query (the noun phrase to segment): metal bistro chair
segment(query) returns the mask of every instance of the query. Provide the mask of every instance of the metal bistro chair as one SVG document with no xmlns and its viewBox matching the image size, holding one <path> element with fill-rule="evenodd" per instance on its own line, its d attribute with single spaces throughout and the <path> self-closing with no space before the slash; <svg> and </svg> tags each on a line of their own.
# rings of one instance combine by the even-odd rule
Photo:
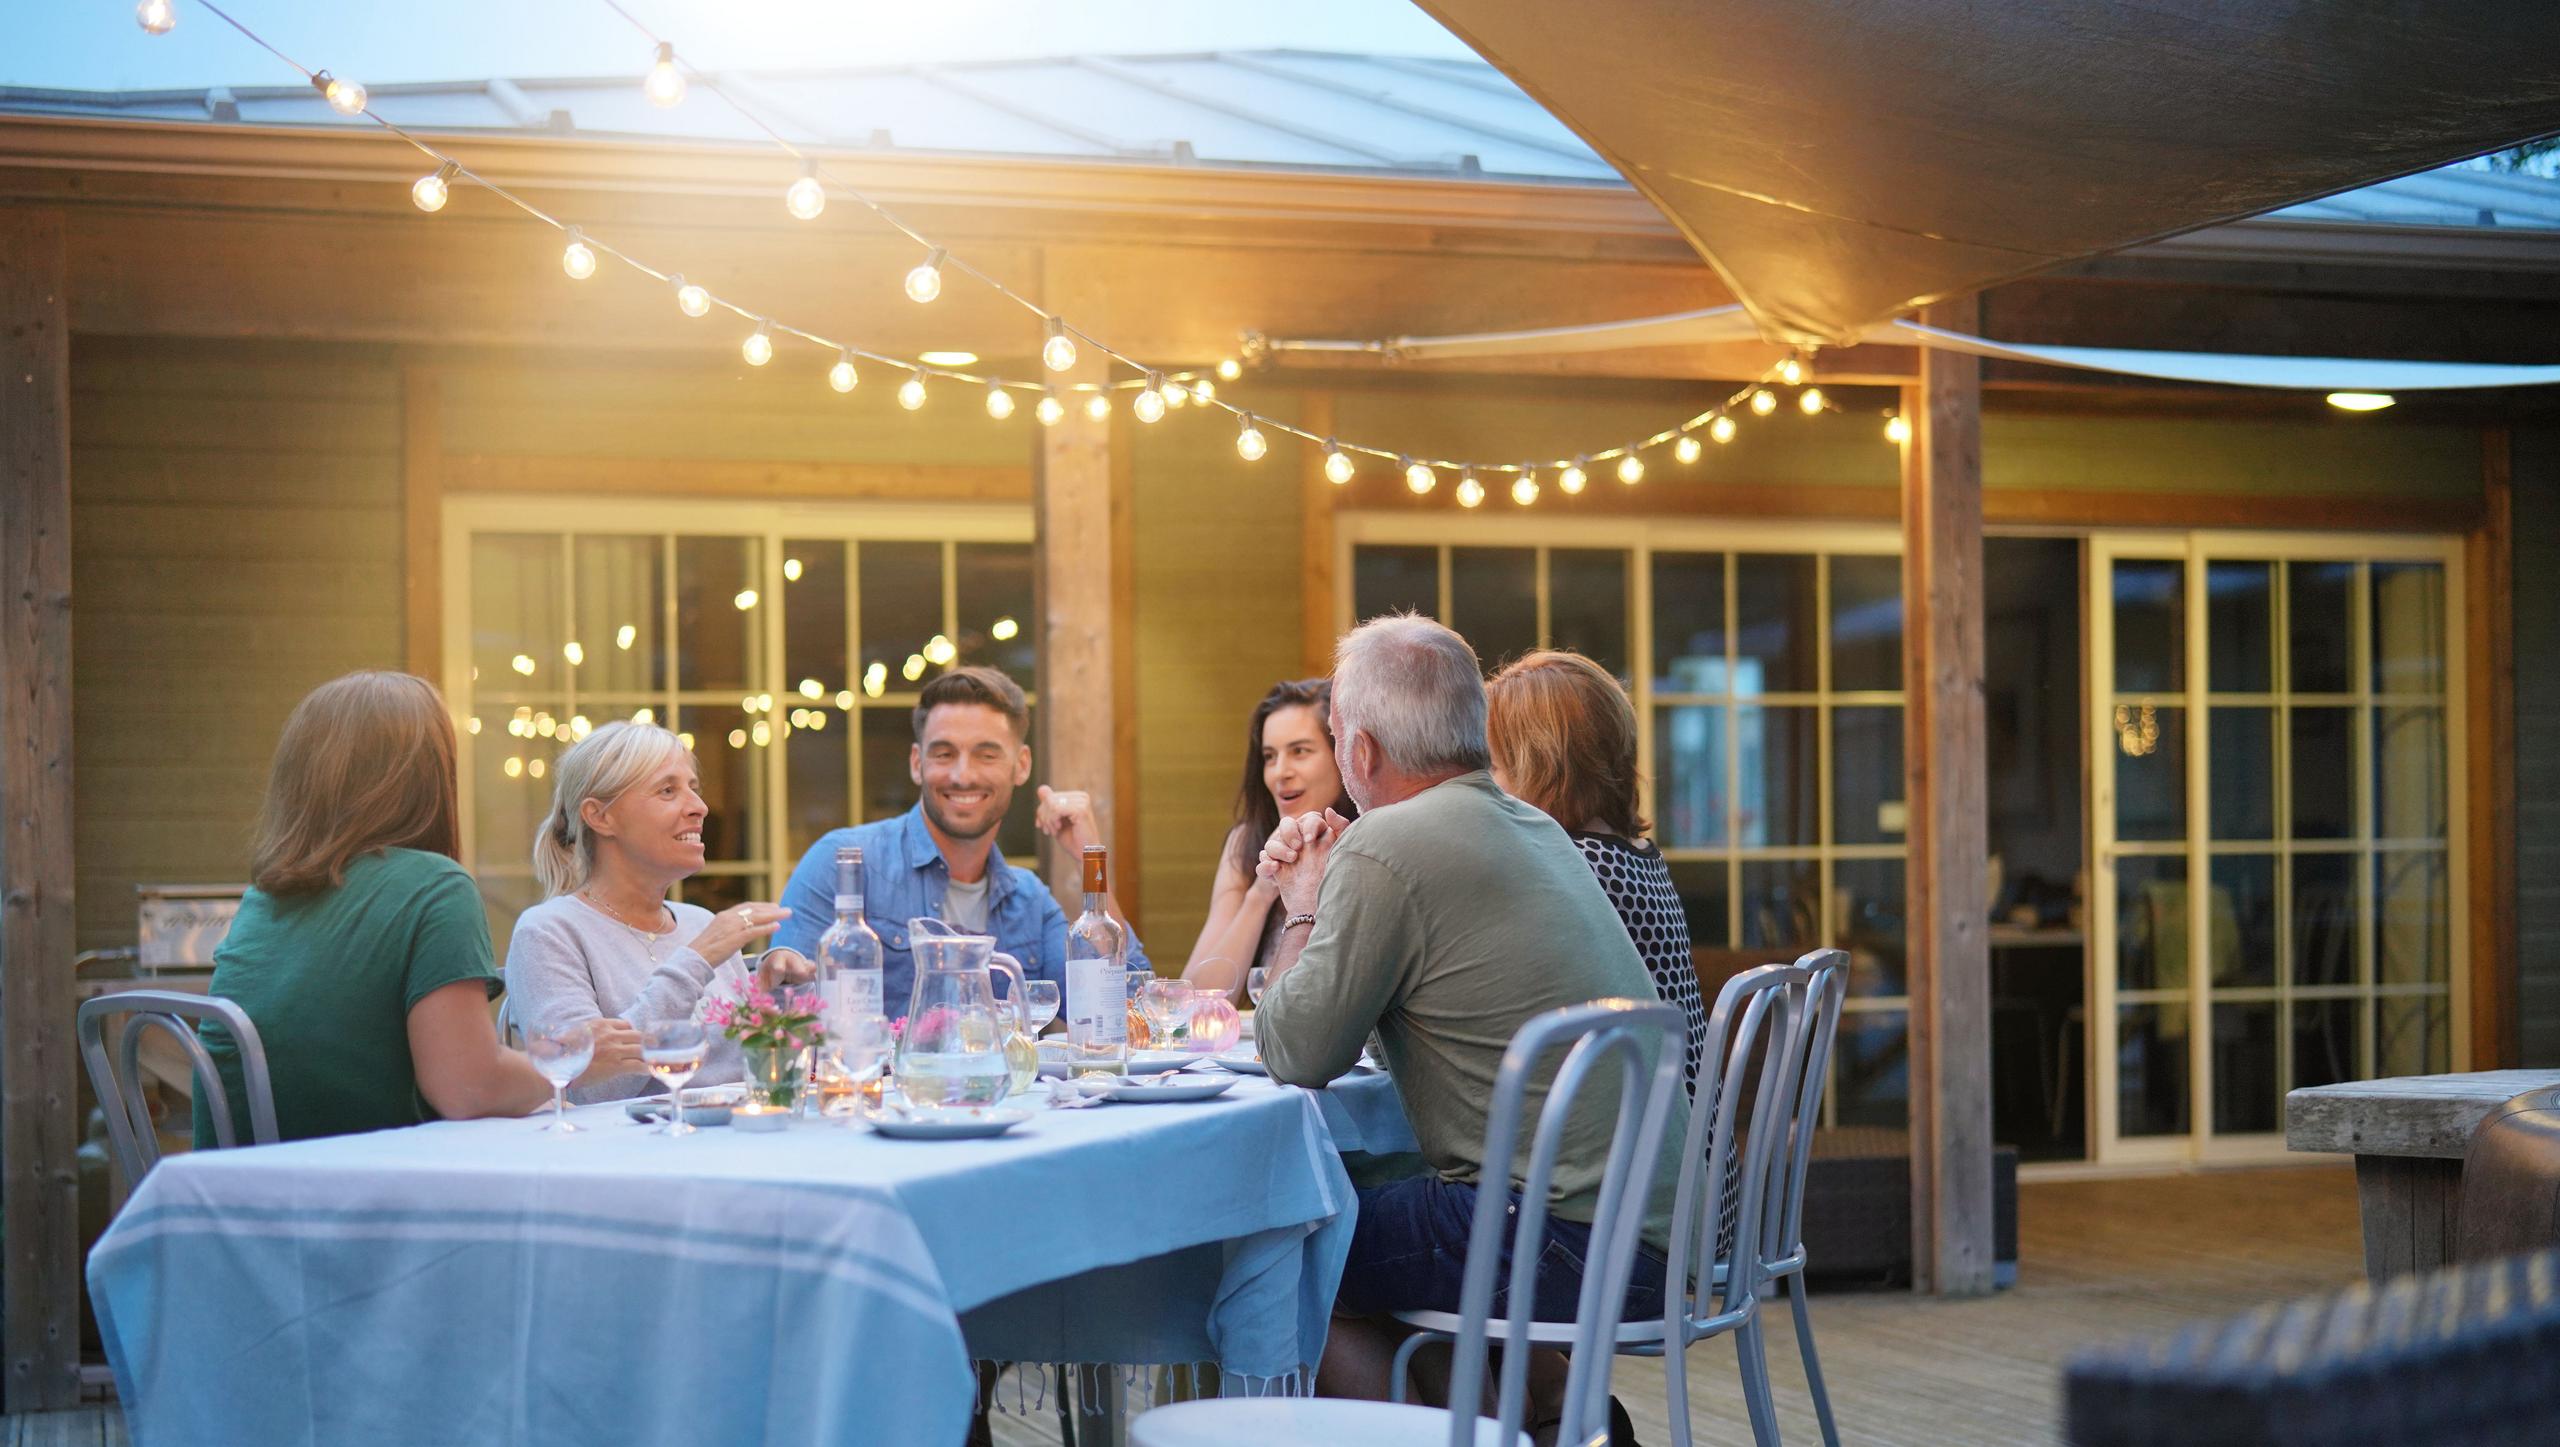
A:
<svg viewBox="0 0 2560 1447">
<path fill-rule="evenodd" d="M 249 1113 L 252 1144 L 272 1144 L 278 1140 L 270 1082 L 259 1033 L 245 1012 L 228 1000 L 183 992 L 135 990 L 93 997 L 77 1008 L 77 1036 L 83 1061 L 105 1114 L 113 1157 L 130 1190 L 160 1159 L 158 1140 L 140 1084 L 138 1055 L 142 1038 L 149 1029 L 162 1029 L 175 1039 L 190 1061 L 196 1090 L 203 1094 L 220 1149 L 239 1145 L 224 1081 L 196 1031 L 205 1022 L 220 1023 L 237 1045 Z M 125 1015 L 112 1057 L 104 1037 L 109 1017 Z"/>
<path fill-rule="evenodd" d="M 1222 1447 L 1235 1442 L 1319 1444 L 1323 1447 L 1482 1447 L 1526 1444 L 1523 1428 L 1528 1352 L 1506 1352 L 1499 1376 L 1496 1420 L 1480 1418 L 1490 1339 L 1527 1340 L 1551 1180 L 1571 1106 L 1595 1074 L 1617 1080 L 1619 1102 L 1638 1101 L 1641 1108 L 1618 1110 L 1591 1230 L 1592 1260 L 1583 1280 L 1575 1322 L 1558 1342 L 1574 1346 L 1558 1442 L 1590 1444 L 1605 1441 L 1611 1353 L 1602 1348 L 1619 1334 L 1621 1312 L 1672 1100 L 1682 1088 L 1686 1023 L 1677 1007 L 1608 998 L 1540 1014 L 1525 1024 L 1506 1049 L 1488 1116 L 1483 1159 L 1490 1164 L 1514 1161 L 1528 1088 L 1539 1059 L 1558 1048 L 1571 1047 L 1555 1073 L 1531 1141 L 1531 1160 L 1516 1214 L 1497 1180 L 1478 1193 L 1455 1332 L 1450 1401 L 1466 1406 L 1456 1411 L 1410 1404 L 1300 1398 L 1227 1399 L 1174 1404 L 1147 1412 L 1131 1424 L 1131 1447 Z M 1497 1264 L 1504 1231 L 1514 1233 L 1507 1318 L 1490 1321 Z"/>
<path fill-rule="evenodd" d="M 1756 1091 L 1752 1121 L 1782 1121 L 1802 1055 L 1798 1008 L 1812 982 L 1812 972 L 1793 966 L 1767 964 L 1727 979 L 1710 1014 L 1702 1060 L 1722 1062 L 1694 1107 L 1682 1151 L 1663 1319 L 1621 1324 L 1610 1341 L 1615 1353 L 1665 1357 L 1675 1443 L 1687 1443 L 1687 1392 L 1681 1354 L 1665 1350 L 1666 1341 L 1685 1346 L 1728 1331 L 1737 1332 L 1739 1358 L 1756 1433 L 1763 1442 L 1776 1441 L 1774 1412 L 1756 1339 L 1759 1275 L 1745 1271 L 1739 1289 L 1729 1286 L 1728 1262 L 1754 1260 L 1761 1227 L 1744 1225 L 1775 1219 L 1762 1203 L 1777 1200 L 1783 1185 L 1782 1131 L 1743 1127 L 1743 1099 Z M 1454 1337 L 1461 1321 L 1445 1312 L 1407 1312 L 1398 1319 L 1420 1330 L 1400 1348 L 1395 1369 L 1399 1390 L 1412 1353 L 1424 1342 Z M 1565 1347 L 1577 1342 L 1574 1323 L 1532 1322 L 1521 1332 L 1504 1321 L 1489 1324 L 1494 1341 Z M 1712 1310 L 1706 1309 L 1702 1281 L 1721 1291 Z"/>
<path fill-rule="evenodd" d="M 1815 1347 L 1803 1275 L 1807 1261 L 1802 1222 L 1810 1159 L 1844 1000 L 1850 956 L 1839 948 L 1809 951 L 1795 963 L 1810 976 L 1801 984 L 1789 985 L 1791 1017 L 1804 1032 L 1792 1116 L 1782 1137 L 1781 1193 L 1769 1199 L 1761 1227 L 1758 1277 L 1749 1294 L 1762 1300 L 1783 1289 L 1790 1304 L 1797 1339 L 1825 1447 L 1838 1447 L 1839 1439 Z M 1763 1388 L 1766 1392 L 1766 1363 L 1757 1363 Z M 1750 1344 L 1756 1356 L 1761 1343 L 1755 1330 Z"/>
</svg>

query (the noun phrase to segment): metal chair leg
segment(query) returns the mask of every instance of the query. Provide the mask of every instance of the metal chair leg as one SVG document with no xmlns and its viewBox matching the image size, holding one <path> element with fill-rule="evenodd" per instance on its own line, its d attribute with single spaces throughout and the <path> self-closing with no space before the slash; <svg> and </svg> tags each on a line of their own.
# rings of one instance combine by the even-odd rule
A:
<svg viewBox="0 0 2560 1447">
<path fill-rule="evenodd" d="M 1764 1344 L 1757 1312 L 1735 1330 L 1735 1336 L 1741 1379 L 1755 1441 L 1761 1447 L 1779 1447 L 1780 1439 L 1766 1363 Z"/>
<path fill-rule="evenodd" d="M 1447 1334 L 1428 1330 L 1411 1332 L 1399 1345 L 1392 1361 L 1389 1402 L 1401 1404 L 1408 1400 L 1411 1362 L 1421 1347 L 1428 1342 L 1453 1340 Z"/>
<path fill-rule="evenodd" d="M 1671 1447 L 1691 1447 L 1690 1422 L 1690 1401 L 1686 1370 L 1686 1350 L 1682 1337 L 1675 1337 L 1665 1343 L 1662 1357 L 1666 1386 L 1666 1414 L 1671 1428 Z"/>
<path fill-rule="evenodd" d="M 1781 1283 L 1788 1294 L 1795 1323 L 1796 1334 L 1811 1396 L 1814 1404 L 1825 1447 L 1840 1447 L 1836 1424 L 1819 1362 L 1809 1315 L 1809 1304 L 1804 1282 L 1800 1276 L 1790 1276 Z"/>
</svg>

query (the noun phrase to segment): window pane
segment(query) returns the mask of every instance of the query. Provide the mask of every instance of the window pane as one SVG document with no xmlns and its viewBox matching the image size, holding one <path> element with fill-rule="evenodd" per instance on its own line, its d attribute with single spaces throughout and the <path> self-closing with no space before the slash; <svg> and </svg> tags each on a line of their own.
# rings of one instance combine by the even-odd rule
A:
<svg viewBox="0 0 2560 1447">
<path fill-rule="evenodd" d="M 1721 846 L 1728 841 L 1726 756 L 1730 747 L 1730 710 L 1721 706 L 1681 706 L 1656 709 L 1656 835 L 1666 848 Z"/>
<path fill-rule="evenodd" d="M 942 629 L 942 547 L 934 542 L 863 542 L 857 551 L 860 651 L 864 666 L 863 693 L 870 694 L 872 681 L 880 681 L 885 692 L 911 692 L 939 671 L 923 654 Z M 898 779 L 905 778 L 902 747 Z"/>
<path fill-rule="evenodd" d="M 2288 630 L 2291 688 L 2298 693 L 2344 693 L 2355 689 L 2350 662 L 2354 565 L 2349 563 L 2296 563 L 2287 564 Z"/>
<path fill-rule="evenodd" d="M 1742 946 L 1768 951 L 1772 960 L 1791 960 L 1823 943 L 1819 867 L 1810 860 L 1746 861 L 1741 866 Z"/>
<path fill-rule="evenodd" d="M 2217 986 L 2267 986 L 2275 983 L 2277 971 L 2277 856 L 2253 854 L 2218 856 L 2211 861 L 2213 915 L 2209 935 L 2213 981 Z"/>
<path fill-rule="evenodd" d="M 1903 689 L 1901 559 L 1891 556 L 1840 554 L 1829 559 L 1833 687 L 1834 691 L 1899 690 Z"/>
<path fill-rule="evenodd" d="M 2183 1134 L 2189 1129 L 2188 1006 L 2181 1004 L 2136 1004 L 2118 1008 L 2118 1134 L 2127 1137 Z"/>
<path fill-rule="evenodd" d="M 1908 1015 L 1901 1011 L 1845 1012 L 1836 1035 L 1832 1097 L 1837 1124 L 1899 1130 L 1908 1125 Z"/>
<path fill-rule="evenodd" d="M 1549 640 L 1551 646 L 1585 654 L 1623 682 L 1633 679 L 1628 647 L 1627 554 L 1617 550 L 1555 549 L 1548 554 Z"/>
<path fill-rule="evenodd" d="M 1727 691 L 1724 571 L 1727 562 L 1721 553 L 1657 553 L 1652 556 L 1653 662 L 1656 691 L 1668 693 L 1723 693 Z"/>
<path fill-rule="evenodd" d="M 2273 565 L 2265 562 L 2213 562 L 2207 567 L 2209 686 L 2213 692 L 2267 693 L 2273 691 L 2272 590 Z"/>
<path fill-rule="evenodd" d="M 1439 550 L 1433 546 L 1388 546 L 1363 544 L 1354 549 L 1354 621 L 1366 621 L 1385 614 L 1408 611 L 1435 618 L 1439 615 Z"/>
<path fill-rule="evenodd" d="M 2382 851 L 2374 856 L 2375 961 L 2376 979 L 2383 984 L 2441 983 L 2448 978 L 2446 855 L 2440 850 Z"/>
<path fill-rule="evenodd" d="M 2434 707 L 2386 707 L 2373 710 L 2375 753 L 2373 787 L 2375 837 L 2386 839 L 2440 839 L 2445 836 L 2448 780 L 2444 711 Z"/>
<path fill-rule="evenodd" d="M 788 863 L 794 863 L 825 832 L 857 821 L 849 818 L 850 802 L 849 757 L 851 746 L 848 715 L 836 712 L 830 703 L 814 711 L 826 721 L 820 728 L 794 728 L 787 738 L 788 790 L 786 833 Z"/>
<path fill-rule="evenodd" d="M 1752 847 L 1820 844 L 1817 711 L 1814 707 L 1742 706 L 1735 709 L 1740 756 L 1739 841 Z"/>
<path fill-rule="evenodd" d="M 1832 711 L 1833 751 L 1834 843 L 1846 844 L 1901 843 L 1904 839 L 1904 758 L 1903 713 L 1899 707 L 1838 707 Z"/>
<path fill-rule="evenodd" d="M 764 715 L 752 715 L 734 706 L 704 705 L 679 708 L 677 729 L 693 734 L 702 795 L 709 810 L 703 828 L 704 855 L 708 861 L 750 861 L 764 858 L 763 805 L 766 775 L 774 734 Z M 763 728 L 764 743 L 758 744 L 756 729 Z"/>
<path fill-rule="evenodd" d="M 1815 559 L 1809 556 L 1744 553 L 1736 556 L 1737 654 L 1735 693 L 1745 695 L 1767 692 L 1812 692 L 1818 689 L 1818 639 Z"/>
<path fill-rule="evenodd" d="M 2359 856 L 2345 853 L 2304 853 L 2291 856 L 2292 979 L 2296 985 L 2344 985 L 2357 980 L 2360 926 L 2355 874 Z"/>
<path fill-rule="evenodd" d="M 2224 840 L 2270 840 L 2276 837 L 2275 819 L 2277 774 L 2274 743 L 2274 712 L 2273 708 L 2218 706 L 2209 709 L 2210 755 L 2210 825 L 2213 838 Z"/>
<path fill-rule="evenodd" d="M 530 868 L 532 841 L 550 805 L 555 780 L 551 769 L 567 743 L 558 737 L 556 711 L 565 706 L 554 703 L 517 708 L 522 717 L 494 712 L 484 716 L 481 734 L 465 737 L 473 783 L 472 827 L 476 869 L 504 870 Z M 554 720 L 555 736 L 545 737 L 527 727 L 522 733 L 510 732 L 509 725 L 528 725 L 535 717 Z"/>
<path fill-rule="evenodd" d="M 576 586 L 574 629 L 583 660 L 571 670 L 581 694 L 647 695 L 665 688 L 663 540 L 655 536 L 579 536 L 573 544 Z"/>
<path fill-rule="evenodd" d="M 2361 1078 L 2358 1046 L 2360 1001 L 2349 999 L 2298 1001 L 2292 1006 L 2293 1060 L 2292 1089 L 2331 1084 Z"/>
<path fill-rule="evenodd" d="M 2257 1133 L 2278 1130 L 2282 1089 L 2278 1081 L 2278 1004 L 2272 1001 L 2216 1005 L 2213 1009 L 2213 1119 L 2210 1127 L 2218 1133 Z"/>
<path fill-rule="evenodd" d="M 1534 548 L 1452 548 L 1451 553 L 1451 627 L 1468 639 L 1487 675 L 1538 646 L 1535 564 Z"/>
<path fill-rule="evenodd" d="M 784 676 L 797 702 L 832 698 L 837 693 L 857 686 L 847 667 L 847 610 L 846 545 L 839 541 L 801 541 L 784 543 Z M 818 685 L 813 695 L 805 685 L 812 680 Z"/>
<path fill-rule="evenodd" d="M 567 667 L 561 648 L 568 640 L 564 607 L 561 540 L 556 534 L 473 534 L 471 553 L 471 656 L 476 696 L 527 696 L 561 689 Z"/>
<path fill-rule="evenodd" d="M 2118 986 L 2120 990 L 2183 989 L 2188 984 L 2187 866 L 2184 858 L 2129 856 L 2117 859 L 2118 927 Z"/>
<path fill-rule="evenodd" d="M 2354 835 L 2354 711 L 2346 708 L 2295 707 L 2289 710 L 2292 808 L 2291 835 L 2298 839 L 2344 839 Z"/>
<path fill-rule="evenodd" d="M 911 712 L 905 708 L 875 707 L 861 710 L 860 732 L 862 796 L 858 822 L 872 822 L 902 814 L 916 803 L 918 791 L 910 776 L 910 756 L 915 737 Z"/>
<path fill-rule="evenodd" d="M 1841 860 L 1834 864 L 1833 909 L 1837 944 L 1850 953 L 1852 962 L 1847 986 L 1850 996 L 1908 996 L 1905 888 L 1903 860 Z"/>
<path fill-rule="evenodd" d="M 2182 840 L 2187 832 L 2185 738 L 2185 709 L 2174 706 L 2145 705 L 2119 705 L 2115 711 L 2116 745 L 2113 752 L 2117 797 L 2117 838 L 2126 841 Z"/>
<path fill-rule="evenodd" d="M 954 559 L 958 614 L 956 642 L 960 664 L 996 666 L 1026 690 L 1034 687 L 1038 640 L 1033 581 L 1033 551 L 1030 545 L 1014 543 L 976 544 L 957 544 Z"/>
<path fill-rule="evenodd" d="M 997 831 L 997 847 L 1008 861 L 1037 871 L 1041 867 L 1037 855 L 1040 837 L 1036 825 L 1037 790 L 1046 777 L 1041 751 L 1034 747 L 1033 768 L 1023 784 L 1016 789 L 1013 802 Z M 1028 737 L 1037 739 L 1039 710 L 1036 705 L 1029 709 Z"/>
<path fill-rule="evenodd" d="M 1728 864 L 1721 861 L 1672 861 L 1668 867 L 1680 898 L 1694 948 L 1725 949 L 1730 938 L 1729 921 L 1731 906 Z"/>
<path fill-rule="evenodd" d="M 2443 645 L 2446 627 L 2443 567 L 2430 563 L 2374 563 L 2369 571 L 2372 600 L 2372 691 L 2379 693 L 2444 693 Z"/>
<path fill-rule="evenodd" d="M 2179 692 L 2185 689 L 2184 563 L 2170 560 L 2128 559 L 2115 562 L 2113 580 L 2115 671 L 2115 690 L 2122 693 Z"/>
<path fill-rule="evenodd" d="M 2445 995 L 2431 993 L 2417 996 L 2385 996 L 2375 1002 L 2374 1070 L 2376 1078 L 2444 1073 L 2450 1071 L 2449 1031 L 2450 1015 Z"/>
<path fill-rule="evenodd" d="M 762 620 L 765 615 L 758 539 L 729 537 L 679 537 L 675 540 L 679 687 L 685 690 L 744 690 L 759 684 L 763 671 Z"/>
</svg>

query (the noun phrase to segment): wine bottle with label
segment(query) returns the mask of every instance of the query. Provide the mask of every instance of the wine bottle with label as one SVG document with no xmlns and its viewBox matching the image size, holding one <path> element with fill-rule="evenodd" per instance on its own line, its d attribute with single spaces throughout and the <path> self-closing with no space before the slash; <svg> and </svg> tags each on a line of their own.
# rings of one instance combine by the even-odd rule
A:
<svg viewBox="0 0 2560 1447">
<path fill-rule="evenodd" d="M 1125 929 L 1107 912 L 1108 872 L 1106 847 L 1095 845 L 1082 851 L 1084 908 L 1067 929 L 1064 1002 L 1071 1076 L 1121 1076 L 1128 1068 L 1127 986 L 1127 937 Z"/>
<path fill-rule="evenodd" d="M 820 1054 L 859 1079 L 877 1071 L 879 1062 L 865 1057 L 879 1053 L 886 1040 L 882 939 L 868 924 L 863 910 L 863 864 L 861 848 L 847 845 L 836 850 L 835 919 L 816 946 L 816 984 L 831 1049 Z M 834 1073 L 822 1067 L 822 1076 Z"/>
</svg>

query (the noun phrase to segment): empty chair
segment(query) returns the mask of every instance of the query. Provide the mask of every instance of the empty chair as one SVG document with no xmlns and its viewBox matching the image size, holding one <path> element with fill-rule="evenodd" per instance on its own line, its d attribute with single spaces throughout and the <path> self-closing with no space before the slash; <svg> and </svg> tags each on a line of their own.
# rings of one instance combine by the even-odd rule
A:
<svg viewBox="0 0 2560 1447">
<path fill-rule="evenodd" d="M 1147 1412 L 1131 1424 L 1132 1447 L 1223 1447 L 1232 1443 L 1319 1443 L 1326 1447 L 1381 1447 L 1385 1444 L 1523 1444 L 1528 1353 L 1504 1353 L 1494 1421 L 1479 1418 L 1490 1339 L 1530 1340 L 1530 1315 L 1552 1177 L 1572 1102 L 1595 1079 L 1614 1084 L 1620 1101 L 1591 1228 L 1592 1256 L 1582 1282 L 1575 1322 L 1558 1344 L 1574 1347 L 1558 1441 L 1585 1444 L 1606 1438 L 1609 1367 L 1645 1210 L 1673 1101 L 1681 1090 L 1687 1022 L 1677 1007 L 1624 1000 L 1603 1000 L 1540 1014 L 1522 1027 L 1505 1052 L 1487 1119 L 1484 1161 L 1513 1161 L 1528 1089 L 1540 1058 L 1569 1045 L 1540 1111 L 1516 1215 L 1508 1191 L 1491 1181 L 1477 1194 L 1456 1327 L 1449 1399 L 1463 1408 L 1453 1411 L 1410 1404 L 1299 1398 L 1225 1399 L 1174 1404 Z M 1496 1271 L 1506 1230 L 1519 1248 L 1512 1253 L 1506 1318 L 1491 1323 Z"/>
<path fill-rule="evenodd" d="M 266 1062 L 257 1029 L 245 1012 L 229 1000 L 175 991 L 139 990 L 99 996 L 83 1002 L 77 1012 L 77 1035 L 82 1059 L 105 1113 L 112 1155 L 130 1190 L 156 1164 L 161 1152 L 139 1077 L 139 1052 L 143 1035 L 156 1027 L 175 1039 L 190 1061 L 194 1088 L 205 1101 L 219 1148 L 239 1146 L 227 1091 L 218 1070 L 195 1031 L 205 1021 L 219 1022 L 238 1045 L 253 1144 L 275 1144 L 278 1135 Z M 104 1035 L 109 1018 L 124 1016 L 111 1051 Z"/>
</svg>

